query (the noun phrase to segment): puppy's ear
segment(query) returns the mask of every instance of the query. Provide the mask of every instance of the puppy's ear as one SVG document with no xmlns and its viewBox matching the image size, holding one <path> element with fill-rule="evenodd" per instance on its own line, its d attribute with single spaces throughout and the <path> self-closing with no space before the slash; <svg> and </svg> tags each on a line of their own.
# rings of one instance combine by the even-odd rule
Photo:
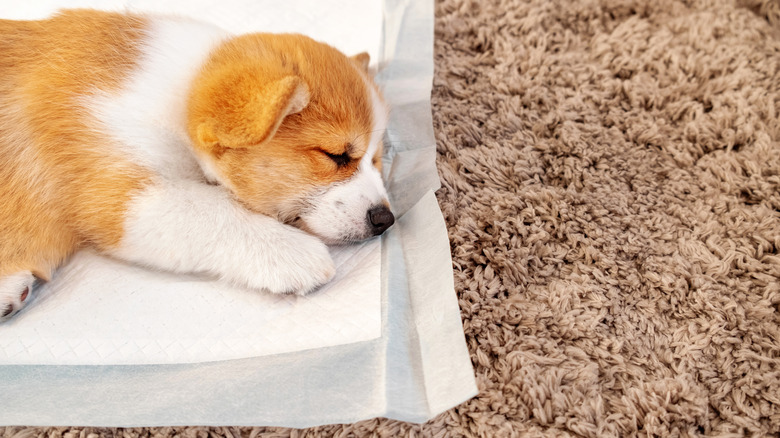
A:
<svg viewBox="0 0 780 438">
<path fill-rule="evenodd" d="M 299 77 L 290 75 L 265 82 L 255 75 L 251 75 L 246 72 L 233 72 L 228 77 L 224 77 L 202 90 L 199 97 L 197 90 L 190 99 L 190 135 L 200 147 L 208 149 L 245 148 L 261 144 L 272 138 L 286 116 L 299 112 L 309 104 L 309 88 Z"/>
<path fill-rule="evenodd" d="M 370 55 L 366 52 L 362 52 L 349 58 L 365 73 L 369 73 Z"/>
</svg>

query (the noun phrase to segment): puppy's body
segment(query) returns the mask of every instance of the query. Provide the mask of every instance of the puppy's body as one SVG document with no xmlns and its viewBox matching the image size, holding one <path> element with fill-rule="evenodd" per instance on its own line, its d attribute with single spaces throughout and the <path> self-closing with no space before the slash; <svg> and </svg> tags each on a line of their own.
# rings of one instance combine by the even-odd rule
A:
<svg viewBox="0 0 780 438">
<path fill-rule="evenodd" d="M 378 168 L 387 110 L 365 69 L 364 57 L 348 58 L 328 46 L 298 35 L 259 34 L 234 37 L 208 25 L 176 18 L 124 15 L 82 10 L 65 12 L 49 20 L 30 22 L 0 21 L 0 176 L 0 319 L 11 316 L 22 306 L 36 276 L 44 279 L 74 251 L 86 245 L 128 261 L 175 272 L 206 272 L 240 285 L 277 292 L 307 292 L 331 278 L 335 270 L 324 243 L 360 240 L 383 232 L 392 222 Z"/>
</svg>

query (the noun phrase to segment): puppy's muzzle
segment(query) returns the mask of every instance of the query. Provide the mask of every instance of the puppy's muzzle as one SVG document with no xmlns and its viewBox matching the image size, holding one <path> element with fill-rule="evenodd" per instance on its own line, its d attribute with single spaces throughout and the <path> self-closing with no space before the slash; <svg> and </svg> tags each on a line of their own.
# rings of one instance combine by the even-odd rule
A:
<svg viewBox="0 0 780 438">
<path fill-rule="evenodd" d="M 377 205 L 370 209 L 367 214 L 367 221 L 370 229 L 374 236 L 377 236 L 381 234 L 394 224 L 395 220 L 393 213 L 389 209 L 389 208 L 383 205 Z"/>
</svg>

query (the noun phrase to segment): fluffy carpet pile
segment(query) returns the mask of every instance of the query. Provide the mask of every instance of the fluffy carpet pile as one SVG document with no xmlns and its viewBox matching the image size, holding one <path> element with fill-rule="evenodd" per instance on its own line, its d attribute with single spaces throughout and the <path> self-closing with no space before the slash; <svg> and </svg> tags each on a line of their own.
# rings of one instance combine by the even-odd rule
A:
<svg viewBox="0 0 780 438">
<path fill-rule="evenodd" d="M 457 289 L 467 341 L 480 387 L 480 395 L 422 426 L 382 420 L 301 430 L 269 428 L 44 429 L 0 428 L 6 436 L 86 437 L 93 433 L 127 437 L 212 436 L 276 437 L 419 436 L 731 436 L 780 434 L 780 91 L 780 5 L 777 1 L 443 0 L 437 3 L 436 62 L 433 107 L 442 185 L 438 197 L 449 228 Z"/>
</svg>

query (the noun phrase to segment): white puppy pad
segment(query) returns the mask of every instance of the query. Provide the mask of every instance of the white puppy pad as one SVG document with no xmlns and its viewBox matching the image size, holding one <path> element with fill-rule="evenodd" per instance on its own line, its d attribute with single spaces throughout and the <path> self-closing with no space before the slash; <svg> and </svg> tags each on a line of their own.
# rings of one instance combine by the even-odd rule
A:
<svg viewBox="0 0 780 438">
<path fill-rule="evenodd" d="M 430 102 L 433 67 L 433 0 L 147 0 L 132 2 L 117 0 L 37 0 L 33 2 L 0 2 L 0 18 L 40 18 L 55 6 L 72 5 L 175 13 L 213 22 L 235 32 L 257 30 L 300 31 L 333 44 L 350 54 L 367 49 L 378 63 L 378 80 L 392 109 L 383 163 L 396 222 L 380 239 L 355 247 L 333 249 L 340 273 L 327 289 L 304 299 L 277 297 L 238 290 L 200 278 L 153 273 L 85 253 L 78 255 L 14 322 L 0 327 L 5 359 L 0 360 L 0 425 L 170 426 L 175 425 L 271 425 L 297 427 L 352 422 L 379 416 L 422 423 L 476 394 L 477 388 L 464 336 L 454 287 L 447 231 L 434 192 L 439 186 Z M 71 365 L 92 360 L 105 353 L 105 365 Z"/>
<path fill-rule="evenodd" d="M 103 364 L 165 364 L 202 362 L 277 354 L 368 340 L 378 337 L 381 331 L 380 282 L 380 241 L 376 239 L 356 246 L 333 248 L 331 252 L 337 267 L 337 276 L 311 296 L 277 295 L 246 290 L 202 278 L 154 272 L 101 257 L 91 252 L 79 253 L 59 271 L 53 281 L 36 291 L 36 296 L 25 310 L 0 327 L 0 364 L 98 365 Z"/>
</svg>

